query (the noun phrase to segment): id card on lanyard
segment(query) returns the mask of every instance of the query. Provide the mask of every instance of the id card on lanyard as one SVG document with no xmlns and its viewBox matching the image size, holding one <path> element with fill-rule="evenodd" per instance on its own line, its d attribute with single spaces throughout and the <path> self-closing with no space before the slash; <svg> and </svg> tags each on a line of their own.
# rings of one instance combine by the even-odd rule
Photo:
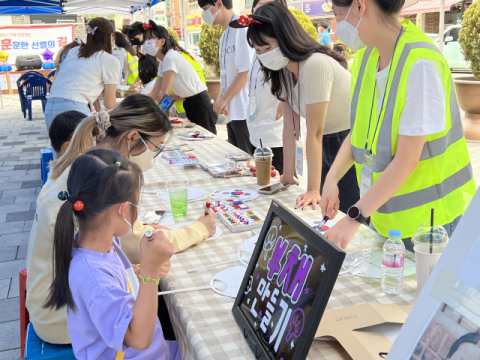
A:
<svg viewBox="0 0 480 360">
<path fill-rule="evenodd" d="M 296 146 L 296 151 L 295 155 L 296 163 L 296 173 L 301 176 L 303 176 L 303 143 L 301 138 L 300 129 L 299 130 L 299 139 L 297 140 L 296 128 L 294 115 L 293 96 L 292 78 L 292 74 L 290 74 L 290 94 L 292 113 L 292 117 L 294 128 L 294 134 Z M 301 113 L 300 102 L 300 64 L 299 62 L 297 83 L 298 85 L 298 109 L 299 118 Z"/>
<path fill-rule="evenodd" d="M 225 94 L 227 87 L 226 66 L 226 58 L 228 46 L 228 40 L 229 34 L 231 27 L 229 27 L 222 45 L 221 52 L 224 55 L 220 58 L 223 58 L 223 67 L 222 67 L 220 62 L 220 70 L 221 90 L 222 94 Z"/>
<path fill-rule="evenodd" d="M 391 66 L 394 57 L 397 44 L 404 28 L 402 27 L 396 41 L 392 58 L 389 67 L 388 77 L 383 96 L 381 107 L 379 112 L 377 115 L 377 121 L 376 126 L 370 146 L 370 150 L 368 150 L 368 145 L 373 108 L 376 107 L 375 99 L 376 93 L 377 82 L 375 80 L 375 85 L 373 95 L 370 117 L 366 140 L 365 147 L 363 154 L 361 175 L 360 186 L 360 197 L 363 197 L 372 186 L 372 182 L 374 163 L 374 159 L 372 154 L 372 150 L 381 116 L 383 109 L 390 76 Z"/>
<path fill-rule="evenodd" d="M 252 91 L 252 77 L 256 61 L 257 61 L 257 57 L 255 57 L 250 73 L 249 99 L 248 114 L 248 122 L 250 122 L 254 120 L 257 115 L 257 100 L 256 93 L 257 81 L 258 75 L 261 69 L 259 66 L 259 68 L 256 75 L 255 76 L 255 86 L 253 92 Z"/>
</svg>

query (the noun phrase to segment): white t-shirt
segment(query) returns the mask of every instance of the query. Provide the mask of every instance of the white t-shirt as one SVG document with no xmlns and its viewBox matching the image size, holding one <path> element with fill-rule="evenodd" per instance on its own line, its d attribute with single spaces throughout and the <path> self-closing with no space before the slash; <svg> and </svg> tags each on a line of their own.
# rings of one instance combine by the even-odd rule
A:
<svg viewBox="0 0 480 360">
<path fill-rule="evenodd" d="M 238 73 L 248 72 L 251 68 L 254 51 L 248 44 L 246 35 L 247 28 L 236 29 L 228 27 L 221 36 L 219 45 L 220 61 L 220 69 L 225 71 L 225 76 L 226 84 L 222 84 L 221 88 L 229 89 Z M 248 106 L 248 90 L 246 86 L 230 100 L 227 107 L 229 114 L 226 121 L 229 122 L 233 120 L 246 120 L 248 117 L 247 104 Z M 232 20 L 238 19 L 238 15 L 235 15 Z M 220 81 L 223 81 L 222 76 Z"/>
<path fill-rule="evenodd" d="M 249 130 L 251 143 L 258 148 L 262 139 L 262 145 L 273 148 L 283 147 L 283 117 L 275 121 L 278 106 L 280 102 L 277 98 L 272 95 L 270 82 L 263 83 L 264 73 L 261 69 L 260 64 L 255 54 L 253 60 L 253 65 L 248 76 L 249 81 L 248 86 L 249 98 L 256 97 L 256 117 L 251 120 L 247 117 L 247 125 Z"/>
<path fill-rule="evenodd" d="M 290 86 L 283 90 L 282 95 L 292 106 L 293 102 L 293 110 L 302 117 L 306 118 L 306 105 L 322 102 L 329 102 L 324 127 L 324 134 L 332 134 L 350 129 L 350 115 L 348 110 L 350 107 L 350 102 L 351 74 L 334 59 L 327 55 L 319 53 L 314 53 L 306 60 L 299 63 L 300 69 L 299 80 L 293 89 L 293 96 L 290 96 Z M 287 82 L 292 81 L 291 73 L 285 69 Z M 301 111 L 298 110 L 298 99 L 299 85 L 300 87 L 300 103 Z"/>
<path fill-rule="evenodd" d="M 105 85 L 117 85 L 120 69 L 120 63 L 114 56 L 103 51 L 99 51 L 89 58 L 79 58 L 78 56 L 80 47 L 75 47 L 68 52 L 67 56 L 62 62 L 62 71 L 58 73 L 54 83 L 51 88 L 49 98 L 62 98 L 80 102 L 93 104 L 102 93 Z"/>
<path fill-rule="evenodd" d="M 120 70 L 118 82 L 117 84 L 117 88 L 120 86 L 122 78 L 124 67 L 126 55 L 126 50 L 121 48 L 114 48 L 113 52 L 112 50 L 112 54 L 120 63 Z"/>
<path fill-rule="evenodd" d="M 207 90 L 206 85 L 202 83 L 197 73 L 191 64 L 180 54 L 171 48 L 166 54 L 163 61 L 159 63 L 158 72 L 158 76 L 163 77 L 163 73 L 167 71 L 174 71 L 176 75 L 173 81 L 172 88 L 174 93 L 184 99 L 195 95 Z"/>
<path fill-rule="evenodd" d="M 445 90 L 441 80 L 439 72 L 433 62 L 428 60 L 420 59 L 413 64 L 409 74 L 407 82 L 405 106 L 400 119 L 398 131 L 399 135 L 414 136 L 430 135 L 445 130 L 446 126 L 445 111 Z M 377 87 L 377 120 L 379 111 L 380 111 L 388 77 L 389 67 L 387 67 L 381 71 L 376 73 Z M 385 99 L 384 108 L 386 105 L 387 99 Z"/>
</svg>

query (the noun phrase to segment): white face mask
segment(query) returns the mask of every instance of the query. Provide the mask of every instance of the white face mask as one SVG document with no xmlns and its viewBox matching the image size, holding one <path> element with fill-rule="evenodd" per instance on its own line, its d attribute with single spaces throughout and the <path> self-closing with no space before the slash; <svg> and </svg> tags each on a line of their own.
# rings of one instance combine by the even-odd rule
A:
<svg viewBox="0 0 480 360">
<path fill-rule="evenodd" d="M 269 51 L 262 54 L 257 54 L 258 59 L 260 60 L 264 67 L 274 71 L 277 71 L 285 67 L 288 63 L 289 59 L 284 56 L 278 46 L 274 49 Z"/>
<path fill-rule="evenodd" d="M 346 21 L 353 5 L 353 2 L 344 20 L 337 23 L 337 27 L 335 33 L 335 35 L 347 45 L 351 50 L 356 51 L 360 50 L 366 47 L 366 46 L 361 39 L 358 33 L 358 27 L 362 19 L 358 22 L 357 27 L 355 27 Z"/>
<path fill-rule="evenodd" d="M 131 227 L 132 227 L 132 224 L 125 218 L 123 218 L 126 223 Z M 122 216 L 121 213 L 122 206 L 126 203 L 122 203 L 120 206 L 119 211 L 119 215 Z M 139 206 L 134 204 L 130 202 L 127 202 L 131 205 L 137 208 L 139 208 Z M 138 218 L 138 210 L 137 212 L 137 220 Z"/>
<path fill-rule="evenodd" d="M 218 273 L 211 279 L 210 284 L 212 290 L 219 294 L 230 297 L 236 298 L 238 293 L 246 271 L 247 267 L 243 265 L 238 265 L 226 269 Z"/>
<path fill-rule="evenodd" d="M 143 172 L 144 172 L 151 169 L 154 165 L 156 160 L 154 151 L 150 150 L 144 140 L 140 137 L 140 138 L 145 145 L 146 149 L 144 152 L 139 155 L 130 155 L 130 161 L 134 163 L 139 166 L 142 171 Z M 130 147 L 127 145 L 129 149 L 129 153 L 130 151 Z"/>
<path fill-rule="evenodd" d="M 156 40 L 152 39 L 150 40 L 146 40 L 143 46 L 143 49 L 145 53 L 152 56 L 156 56 L 160 48 L 160 47 L 155 46 Z"/>
<path fill-rule="evenodd" d="M 213 5 L 209 9 L 205 10 L 203 10 L 201 15 L 202 19 L 207 25 L 212 26 L 214 25 L 214 21 L 220 10 L 220 9 L 214 14 L 212 14 Z"/>
</svg>

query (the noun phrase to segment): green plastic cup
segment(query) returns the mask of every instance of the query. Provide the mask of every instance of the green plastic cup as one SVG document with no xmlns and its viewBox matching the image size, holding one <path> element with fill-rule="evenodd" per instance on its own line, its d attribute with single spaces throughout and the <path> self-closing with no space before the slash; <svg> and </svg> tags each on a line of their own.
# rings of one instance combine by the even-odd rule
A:
<svg viewBox="0 0 480 360">
<path fill-rule="evenodd" d="M 171 206 L 171 210 L 174 218 L 185 217 L 187 213 L 188 195 L 188 180 L 178 180 L 174 181 L 167 181 L 167 189 L 169 193 L 169 197 Z"/>
</svg>

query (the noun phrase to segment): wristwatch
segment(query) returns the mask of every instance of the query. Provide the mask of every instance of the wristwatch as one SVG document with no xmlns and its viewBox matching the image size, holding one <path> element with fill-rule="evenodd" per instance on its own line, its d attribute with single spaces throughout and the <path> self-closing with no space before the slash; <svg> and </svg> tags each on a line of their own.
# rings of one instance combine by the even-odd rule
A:
<svg viewBox="0 0 480 360">
<path fill-rule="evenodd" d="M 367 219 L 367 218 L 362 215 L 359 207 L 355 205 L 353 205 L 348 209 L 347 214 L 347 216 L 351 219 L 356 221 L 362 224 L 366 223 Z"/>
</svg>

